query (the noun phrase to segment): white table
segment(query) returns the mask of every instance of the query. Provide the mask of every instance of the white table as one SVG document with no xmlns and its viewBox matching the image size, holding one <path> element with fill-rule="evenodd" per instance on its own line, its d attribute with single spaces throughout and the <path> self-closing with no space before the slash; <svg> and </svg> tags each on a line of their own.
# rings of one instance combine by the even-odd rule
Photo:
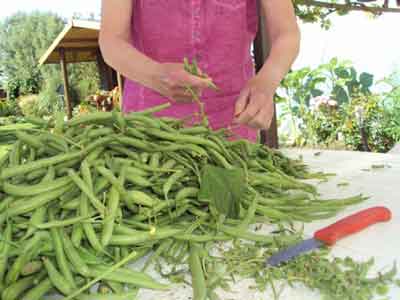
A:
<svg viewBox="0 0 400 300">
<path fill-rule="evenodd" d="M 391 269 L 395 260 L 400 261 L 400 155 L 362 153 L 342 151 L 326 151 L 289 149 L 284 151 L 288 156 L 295 157 L 301 155 L 312 170 L 338 174 L 327 182 L 317 185 L 323 197 L 328 198 L 345 197 L 361 193 L 372 198 L 363 203 L 349 208 L 337 217 L 305 225 L 305 234 L 312 236 L 314 231 L 334 222 L 339 218 L 372 206 L 385 206 L 392 210 L 393 217 L 389 223 L 381 223 L 367 229 L 361 233 L 354 235 L 339 242 L 331 251 L 334 256 L 344 257 L 349 256 L 357 260 L 367 260 L 374 256 L 377 267 L 376 271 Z M 180 300 L 186 300 L 191 299 L 192 295 L 191 287 L 177 287 L 167 292 L 141 291 L 138 299 L 143 300 L 157 299 Z M 233 293 L 220 293 L 222 299 L 256 299 L 270 299 L 270 292 L 262 293 L 247 288 L 251 281 L 244 281 L 240 282 L 233 287 Z M 317 300 L 321 298 L 318 294 L 300 286 L 294 289 L 286 288 L 280 300 Z M 395 300 L 400 299 L 400 288 L 394 287 L 386 297 L 380 297 L 376 299 L 386 299 Z M 371 169 L 371 165 L 387 165 L 382 169 Z M 337 183 L 350 182 L 350 186 L 338 187 Z M 318 156 L 313 154 L 321 152 Z"/>
</svg>

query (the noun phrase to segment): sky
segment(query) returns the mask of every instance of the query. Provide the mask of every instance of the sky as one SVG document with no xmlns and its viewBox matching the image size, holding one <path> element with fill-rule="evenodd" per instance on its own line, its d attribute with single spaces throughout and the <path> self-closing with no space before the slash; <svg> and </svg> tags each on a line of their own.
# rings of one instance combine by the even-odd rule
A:
<svg viewBox="0 0 400 300">
<path fill-rule="evenodd" d="M 400 41 L 399 37 L 400 19 L 400 14 L 386 14 L 373 20 L 364 13 L 352 13 L 347 16 L 334 18 L 332 28 L 327 31 L 322 29 L 316 24 L 301 24 L 302 40 L 301 52 L 294 65 L 294 69 L 306 66 L 315 66 L 328 61 L 335 56 L 353 61 L 358 70 L 373 73 L 378 78 L 382 78 L 396 69 L 400 69 Z M 88 14 L 93 11 L 96 15 L 100 12 L 101 0 L 13 0 L 2 4 L 0 11 L 0 20 L 18 11 L 30 11 L 37 10 L 54 12 L 69 19 L 75 13 Z"/>
</svg>

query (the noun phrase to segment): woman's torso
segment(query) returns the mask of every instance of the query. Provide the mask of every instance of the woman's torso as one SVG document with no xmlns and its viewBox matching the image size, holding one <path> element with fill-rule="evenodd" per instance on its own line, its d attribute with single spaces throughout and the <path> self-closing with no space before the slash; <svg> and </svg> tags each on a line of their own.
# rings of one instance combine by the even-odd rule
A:
<svg viewBox="0 0 400 300">
<path fill-rule="evenodd" d="M 202 96 L 202 100 L 205 104 L 205 110 L 212 127 L 216 129 L 229 126 L 232 121 L 235 102 L 241 90 L 254 73 L 254 67 L 250 52 L 250 47 L 257 30 L 258 17 L 256 0 L 133 0 L 132 35 L 133 46 L 151 58 L 159 62 L 182 62 L 184 57 L 191 59 L 196 58 L 200 69 L 213 79 L 221 91 L 206 90 Z M 167 100 L 157 93 L 134 82 L 127 80 L 125 84 L 123 111 L 136 111 L 164 103 Z M 161 114 L 181 118 L 198 112 L 198 104 L 174 104 Z M 254 140 L 255 131 L 247 128 L 243 128 L 237 133 Z"/>
</svg>

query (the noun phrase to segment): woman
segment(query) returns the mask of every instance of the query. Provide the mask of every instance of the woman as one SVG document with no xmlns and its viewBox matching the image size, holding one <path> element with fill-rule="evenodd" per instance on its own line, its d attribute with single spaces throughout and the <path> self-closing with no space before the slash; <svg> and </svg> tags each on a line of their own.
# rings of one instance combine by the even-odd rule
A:
<svg viewBox="0 0 400 300">
<path fill-rule="evenodd" d="M 200 93 L 211 128 L 216 129 L 232 127 L 235 134 L 252 141 L 256 141 L 258 130 L 268 128 L 274 113 L 273 96 L 280 82 L 286 74 L 298 53 L 300 36 L 291 0 L 259 0 L 266 19 L 267 34 L 271 43 L 271 52 L 261 71 L 254 76 L 254 67 L 250 52 L 250 48 L 258 27 L 257 0 L 102 0 L 102 20 L 100 36 L 100 46 L 106 62 L 126 77 L 123 101 L 123 108 L 125 112 L 141 110 L 171 100 L 172 106 L 160 115 L 182 118 L 195 115 L 199 111 L 198 104 L 192 101 L 192 96 L 187 90 L 188 85 Z M 218 87 L 218 91 L 209 89 L 210 79 L 194 76 L 184 70 L 183 58 L 196 59 L 201 71 L 209 76 Z"/>
</svg>

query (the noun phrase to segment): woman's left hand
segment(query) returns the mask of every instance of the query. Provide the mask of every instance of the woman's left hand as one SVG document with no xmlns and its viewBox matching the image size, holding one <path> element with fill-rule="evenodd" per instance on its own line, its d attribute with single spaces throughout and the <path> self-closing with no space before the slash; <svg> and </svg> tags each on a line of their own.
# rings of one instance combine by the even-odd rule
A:
<svg viewBox="0 0 400 300">
<path fill-rule="evenodd" d="M 267 86 L 266 81 L 256 76 L 250 80 L 242 91 L 235 105 L 235 110 L 234 123 L 247 125 L 256 129 L 268 129 L 274 116 L 274 105 L 273 98 L 276 90 Z"/>
</svg>

